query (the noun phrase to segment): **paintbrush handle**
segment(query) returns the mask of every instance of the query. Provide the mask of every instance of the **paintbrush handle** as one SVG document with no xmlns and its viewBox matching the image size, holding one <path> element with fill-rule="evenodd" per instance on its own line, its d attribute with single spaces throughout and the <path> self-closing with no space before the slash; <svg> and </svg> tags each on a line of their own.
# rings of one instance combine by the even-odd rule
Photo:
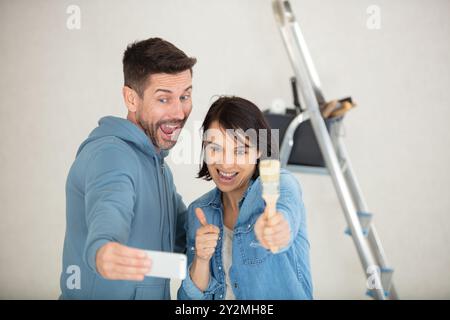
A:
<svg viewBox="0 0 450 320">
<path fill-rule="evenodd" d="M 263 199 L 265 200 L 266 206 L 265 210 L 267 217 L 268 218 L 272 217 L 276 212 L 276 203 L 278 199 L 278 196 L 272 195 L 263 195 Z"/>
<path fill-rule="evenodd" d="M 270 218 L 274 215 L 276 214 L 276 203 L 278 199 L 279 195 L 277 194 L 263 194 L 263 196 L 262 196 L 266 203 L 265 214 L 266 214 L 266 218 Z M 274 253 L 278 252 L 279 248 L 271 245 L 270 249 L 272 253 Z"/>
</svg>

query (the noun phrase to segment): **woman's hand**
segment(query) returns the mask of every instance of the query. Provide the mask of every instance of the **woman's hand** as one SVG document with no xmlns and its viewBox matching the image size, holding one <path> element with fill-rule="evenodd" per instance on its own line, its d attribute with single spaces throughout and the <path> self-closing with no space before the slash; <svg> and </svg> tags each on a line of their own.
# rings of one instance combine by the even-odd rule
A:
<svg viewBox="0 0 450 320">
<path fill-rule="evenodd" d="M 210 260 L 215 251 L 220 231 L 218 227 L 212 224 L 208 224 L 204 213 L 201 208 L 196 208 L 195 213 L 202 226 L 196 231 L 195 246 L 195 256 L 190 271 L 191 278 L 194 283 L 201 291 L 205 291 L 209 283 L 210 269 Z"/>
<path fill-rule="evenodd" d="M 261 215 L 257 220 L 254 228 L 255 234 L 258 240 L 263 247 L 269 250 L 274 247 L 278 248 L 282 248 L 286 247 L 289 243 L 290 239 L 290 227 L 288 222 L 280 212 L 278 212 L 269 218 L 268 218 L 266 213 L 261 214 Z"/>
<path fill-rule="evenodd" d="M 214 253 L 216 248 L 219 235 L 220 231 L 218 227 L 212 224 L 208 224 L 205 216 L 201 208 L 196 208 L 195 213 L 198 219 L 202 225 L 198 230 L 197 228 L 195 243 L 196 253 L 196 257 L 202 260 L 209 261 Z"/>
</svg>

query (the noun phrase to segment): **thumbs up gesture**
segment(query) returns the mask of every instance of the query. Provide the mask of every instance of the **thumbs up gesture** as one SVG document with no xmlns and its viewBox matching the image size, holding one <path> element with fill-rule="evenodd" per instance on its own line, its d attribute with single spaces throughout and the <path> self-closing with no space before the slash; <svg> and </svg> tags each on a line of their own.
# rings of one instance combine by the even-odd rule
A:
<svg viewBox="0 0 450 320">
<path fill-rule="evenodd" d="M 197 218 L 201 224 L 201 227 L 197 229 L 195 241 L 196 255 L 197 258 L 204 261 L 209 261 L 214 253 L 217 243 L 220 231 L 218 227 L 212 224 L 208 224 L 204 213 L 202 209 L 196 207 L 195 212 Z"/>
</svg>

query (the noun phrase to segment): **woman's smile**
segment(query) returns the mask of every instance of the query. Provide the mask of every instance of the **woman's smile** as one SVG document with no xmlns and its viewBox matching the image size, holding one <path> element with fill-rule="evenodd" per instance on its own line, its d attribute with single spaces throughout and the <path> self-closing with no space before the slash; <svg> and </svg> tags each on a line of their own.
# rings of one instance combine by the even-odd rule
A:
<svg viewBox="0 0 450 320">
<path fill-rule="evenodd" d="M 219 183 L 223 184 L 230 185 L 234 184 L 237 179 L 236 178 L 238 174 L 238 172 L 234 171 L 224 171 L 217 169 L 216 169 L 219 182 Z"/>
</svg>

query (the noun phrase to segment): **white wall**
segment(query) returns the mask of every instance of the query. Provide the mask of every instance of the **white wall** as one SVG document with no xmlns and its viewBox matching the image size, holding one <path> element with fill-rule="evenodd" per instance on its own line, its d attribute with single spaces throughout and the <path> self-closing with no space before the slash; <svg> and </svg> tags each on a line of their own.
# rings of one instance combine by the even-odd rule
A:
<svg viewBox="0 0 450 320">
<path fill-rule="evenodd" d="M 103 115 L 126 115 L 120 92 L 122 83 L 121 56 L 128 42 L 157 35 L 167 39 L 198 59 L 194 75 L 194 108 L 187 127 L 192 129 L 194 122 L 202 119 L 213 96 L 217 94 L 237 94 L 254 101 L 263 109 L 276 97 L 291 101 L 288 79 L 292 72 L 273 17 L 270 0 L 222 1 L 217 0 L 121 1 L 29 1 L 0 1 L 0 134 L 2 138 L 0 153 L 0 298 L 56 298 L 59 293 L 59 279 L 65 220 L 65 179 L 78 146 Z M 359 105 L 346 119 L 347 144 L 352 160 L 388 255 L 396 270 L 395 278 L 399 293 L 404 298 L 450 298 L 450 169 L 450 132 L 448 124 L 450 117 L 450 27 L 449 23 L 450 1 L 386 1 L 311 1 L 292 0 L 293 7 L 300 21 L 328 99 L 352 95 Z M 364 277 L 351 239 L 344 235 L 345 221 L 329 177 L 298 175 L 304 189 L 311 243 L 312 267 L 316 298 L 365 298 Z M 211 184 L 194 180 L 197 164 L 171 165 L 178 188 L 188 203 L 209 189 Z M 71 3 L 81 7 L 81 30 L 66 29 L 66 9 Z M 373 3 L 381 8 L 381 30 L 368 30 L 366 8 Z"/>
</svg>

